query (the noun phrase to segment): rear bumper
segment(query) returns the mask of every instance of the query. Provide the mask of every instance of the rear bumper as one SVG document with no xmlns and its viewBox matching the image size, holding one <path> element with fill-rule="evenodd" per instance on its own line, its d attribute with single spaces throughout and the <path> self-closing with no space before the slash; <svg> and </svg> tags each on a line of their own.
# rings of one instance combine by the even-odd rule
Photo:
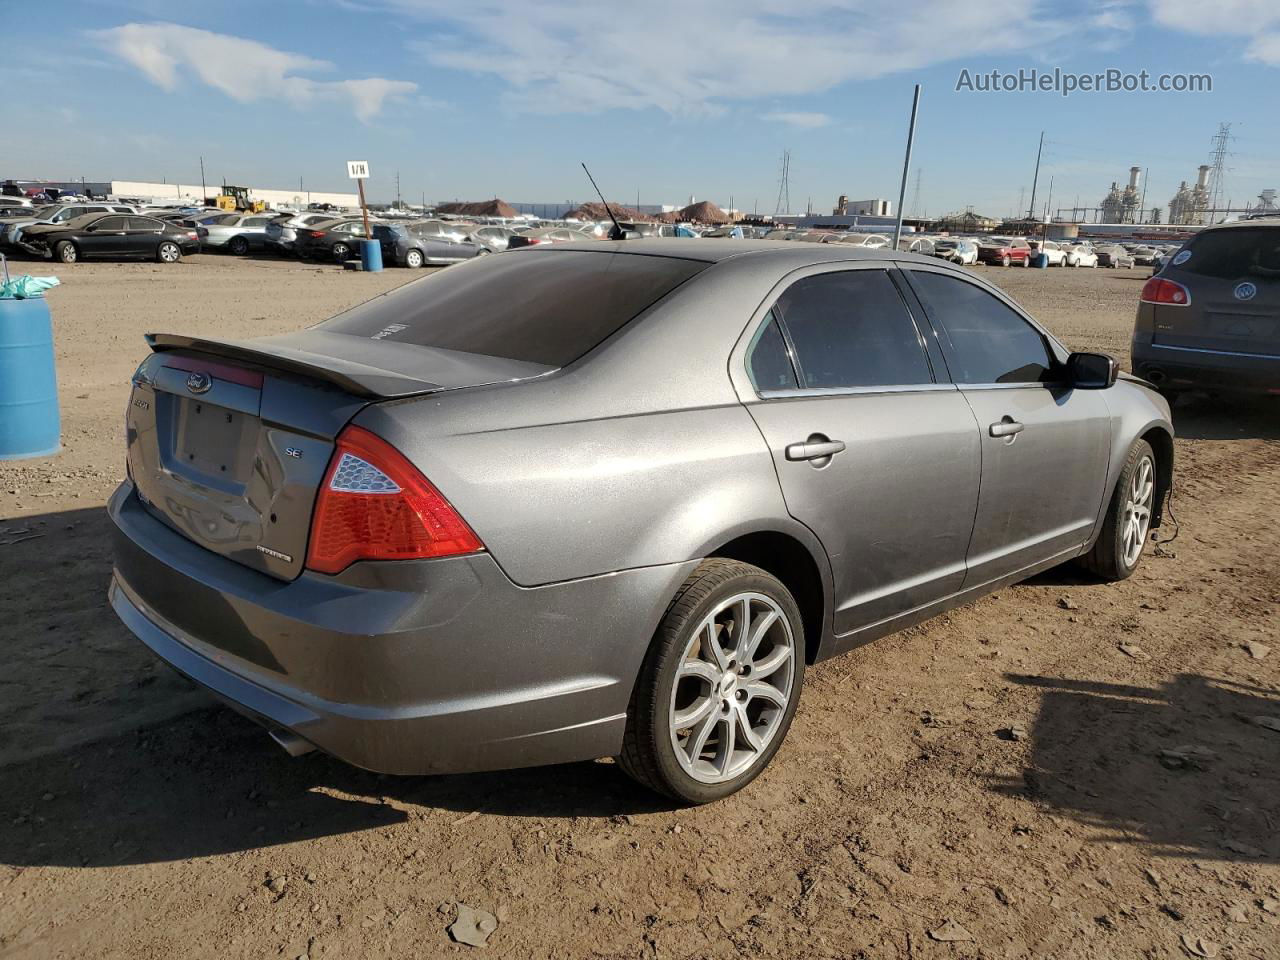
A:
<svg viewBox="0 0 1280 960">
<path fill-rule="evenodd" d="M 1133 339 L 1131 352 L 1133 372 L 1163 389 L 1207 389 L 1243 393 L 1280 393 L 1280 356 L 1273 356 L 1154 344 L 1149 333 L 1137 333 Z"/>
<path fill-rule="evenodd" d="M 108 505 L 115 527 L 115 570 L 109 600 L 125 625 L 170 666 L 270 728 L 290 732 L 348 763 L 383 773 L 412 774 L 476 771 L 591 759 L 619 753 L 631 687 L 660 616 L 693 563 L 654 567 L 537 588 L 514 586 L 488 553 L 424 562 L 363 563 L 335 577 L 307 573 L 287 584 L 199 548 L 150 515 L 125 482 Z"/>
</svg>

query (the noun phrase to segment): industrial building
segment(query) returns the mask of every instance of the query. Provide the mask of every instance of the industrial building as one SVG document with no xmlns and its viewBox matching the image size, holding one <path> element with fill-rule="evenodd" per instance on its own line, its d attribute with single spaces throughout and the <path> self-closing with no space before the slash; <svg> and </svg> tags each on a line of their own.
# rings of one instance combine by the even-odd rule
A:
<svg viewBox="0 0 1280 960">
<path fill-rule="evenodd" d="M 892 216 L 890 200 L 878 199 L 850 201 L 846 195 L 840 195 L 833 211 L 834 216 L 859 216 L 888 217 Z"/>
</svg>

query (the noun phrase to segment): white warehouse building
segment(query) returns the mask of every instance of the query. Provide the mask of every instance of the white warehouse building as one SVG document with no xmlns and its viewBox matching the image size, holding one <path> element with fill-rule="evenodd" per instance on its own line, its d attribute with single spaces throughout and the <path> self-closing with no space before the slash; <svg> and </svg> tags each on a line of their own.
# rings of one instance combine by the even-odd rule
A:
<svg viewBox="0 0 1280 960">
<path fill-rule="evenodd" d="M 117 197 L 136 197 L 152 201 L 159 204 L 172 203 L 202 204 L 204 196 L 214 197 L 221 192 L 220 184 L 208 183 L 203 193 L 200 184 L 163 183 L 136 181 L 114 181 L 110 182 L 110 195 Z M 250 199 L 264 202 L 272 208 L 282 205 L 301 208 L 313 203 L 325 203 L 343 207 L 358 207 L 357 193 L 346 193 L 274 189 L 248 186 Z"/>
</svg>

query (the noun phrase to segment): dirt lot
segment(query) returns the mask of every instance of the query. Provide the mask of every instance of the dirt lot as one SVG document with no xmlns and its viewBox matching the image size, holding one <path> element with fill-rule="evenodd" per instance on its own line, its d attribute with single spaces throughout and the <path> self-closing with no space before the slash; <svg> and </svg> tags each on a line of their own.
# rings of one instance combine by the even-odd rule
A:
<svg viewBox="0 0 1280 960">
<path fill-rule="evenodd" d="M 143 331 L 168 330 L 241 336 L 290 330 L 411 278 L 404 270 L 366 276 L 288 262 L 197 256 L 177 266 L 101 264 L 59 270 L 64 286 L 53 292 L 66 451 L 57 458 L 0 465 L 0 938 L 0 957 L 445 957 L 469 952 L 447 935 L 459 902 L 493 912 L 500 922 L 483 953 L 503 957 L 1050 957 L 1280 957 L 1280 734 L 1246 721 L 1280 714 L 1280 403 L 1234 404 L 1195 399 L 1178 407 L 1177 542 L 1150 554 L 1131 581 L 1108 587 L 1061 569 L 810 671 L 798 720 L 774 766 L 745 793 L 705 809 L 675 810 L 638 790 L 608 762 L 500 774 L 406 779 L 364 774 L 317 755 L 291 760 L 252 725 L 180 684 L 129 636 L 104 604 L 110 561 L 103 502 L 121 475 L 121 418 Z M 1126 353 L 1139 272 L 986 269 L 1072 346 Z M 1179 768 L 1161 749 L 1201 747 Z M 1270 643 L 1271 656 L 1254 660 L 1243 643 Z"/>
</svg>

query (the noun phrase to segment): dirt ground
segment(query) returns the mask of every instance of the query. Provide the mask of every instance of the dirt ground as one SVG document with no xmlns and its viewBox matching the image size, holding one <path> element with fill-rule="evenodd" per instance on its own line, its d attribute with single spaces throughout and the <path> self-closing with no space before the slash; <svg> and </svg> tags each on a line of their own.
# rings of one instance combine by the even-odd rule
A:
<svg viewBox="0 0 1280 960">
<path fill-rule="evenodd" d="M 432 778 L 381 778 L 316 755 L 291 760 L 253 725 L 188 688 L 152 660 L 105 606 L 111 556 L 103 502 L 122 475 L 121 423 L 129 377 L 152 329 L 244 337 L 293 329 L 412 278 L 405 270 L 367 276 L 290 262 L 199 256 L 177 265 L 103 264 L 57 269 L 64 283 L 48 297 L 56 322 L 65 450 L 58 458 L 0 464 L 0 958 L 445 957 L 469 953 L 446 932 L 461 903 L 496 914 L 498 926 L 481 955 L 529 958 L 1041 958 L 1280 957 L 1280 733 L 1250 721 L 1280 715 L 1280 401 L 1238 404 L 1195 397 L 1176 408 L 1178 540 L 1149 554 L 1132 580 L 1108 586 L 1060 569 L 809 671 L 797 722 L 773 766 L 744 793 L 704 809 L 675 809 L 634 787 L 609 761 L 506 773 Z M 984 269 L 1073 346 L 1125 356 L 1142 271 Z M 1255 660 L 1244 643 L 1270 644 L 1270 656 Z"/>
</svg>

